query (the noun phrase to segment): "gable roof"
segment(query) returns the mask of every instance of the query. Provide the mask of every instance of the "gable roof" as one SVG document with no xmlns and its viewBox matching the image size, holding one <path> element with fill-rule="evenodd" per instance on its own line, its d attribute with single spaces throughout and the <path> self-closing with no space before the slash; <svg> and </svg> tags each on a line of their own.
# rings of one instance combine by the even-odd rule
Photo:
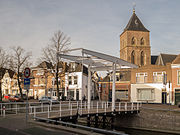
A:
<svg viewBox="0 0 180 135">
<path fill-rule="evenodd" d="M 180 64 L 180 54 L 173 60 L 172 64 Z"/>
<path fill-rule="evenodd" d="M 7 70 L 11 79 L 12 77 L 13 79 L 14 73 L 15 75 L 15 72 L 9 69 L 4 68 L 0 68 L 0 76 L 3 77 L 6 72 Z"/>
<path fill-rule="evenodd" d="M 136 31 L 141 31 L 148 32 L 150 31 L 146 29 L 140 20 L 135 13 L 135 11 L 133 11 L 133 14 L 130 19 L 127 25 L 124 30 L 125 31 L 129 30 Z"/>
<path fill-rule="evenodd" d="M 164 66 L 168 63 L 172 63 L 173 61 L 177 56 L 178 55 L 170 54 L 160 54 L 157 59 L 156 61 L 156 65 L 164 65 Z"/>
</svg>

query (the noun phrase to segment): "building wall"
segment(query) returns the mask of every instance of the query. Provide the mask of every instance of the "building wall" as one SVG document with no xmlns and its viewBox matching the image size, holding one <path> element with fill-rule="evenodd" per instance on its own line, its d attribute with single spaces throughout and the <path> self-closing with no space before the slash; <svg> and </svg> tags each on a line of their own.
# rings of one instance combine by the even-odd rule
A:
<svg viewBox="0 0 180 135">
<path fill-rule="evenodd" d="M 82 100 L 85 95 L 87 98 L 87 84 L 88 80 L 87 75 L 83 74 L 83 75 L 82 77 L 82 72 L 74 72 L 72 73 L 66 73 L 65 76 L 65 96 L 69 97 L 68 96 L 68 91 L 74 91 L 74 95 L 76 95 L 76 90 L 79 90 L 79 100 Z M 71 76 L 77 76 L 77 84 L 75 84 L 69 85 L 69 82 L 68 77 Z M 76 96 L 74 96 L 73 99 L 76 100 Z"/>
<path fill-rule="evenodd" d="M 131 84 L 131 102 L 141 102 L 156 103 L 162 103 L 162 92 L 166 87 L 166 90 L 169 94 L 169 84 L 168 83 L 165 87 L 162 83 L 160 84 L 151 83 L 148 83 L 144 84 Z M 151 100 L 139 100 L 138 97 L 138 90 L 153 90 L 153 92 L 154 98 Z M 167 97 L 167 103 L 169 103 L 169 95 Z M 172 89 L 170 86 L 170 92 L 172 93 Z M 170 100 L 172 104 L 172 99 L 170 99 Z M 172 84 L 170 84 L 171 87 Z"/>
<path fill-rule="evenodd" d="M 172 99 L 174 102 L 175 104 L 175 90 L 180 90 L 180 84 L 178 84 L 178 71 L 180 71 L 180 64 L 173 64 L 171 65 L 172 69 Z"/>
<path fill-rule="evenodd" d="M 170 80 L 171 82 L 172 76 L 171 70 L 171 66 L 169 63 L 167 66 L 151 65 L 141 67 L 136 69 L 132 69 L 131 72 L 131 83 L 134 84 L 136 83 L 136 73 L 147 73 L 147 83 L 153 83 L 153 72 L 164 72 L 162 71 L 166 72 L 167 76 L 167 80 Z"/>
</svg>

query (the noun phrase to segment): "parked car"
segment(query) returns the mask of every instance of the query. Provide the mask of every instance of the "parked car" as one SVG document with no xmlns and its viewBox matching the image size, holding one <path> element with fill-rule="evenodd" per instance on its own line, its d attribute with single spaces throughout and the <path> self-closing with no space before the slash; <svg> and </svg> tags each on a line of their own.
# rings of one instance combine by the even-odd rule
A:
<svg viewBox="0 0 180 135">
<path fill-rule="evenodd" d="M 23 100 L 26 100 L 27 99 L 27 95 L 25 94 L 23 94 Z M 21 97 L 21 94 L 17 94 L 17 96 Z"/>
<path fill-rule="evenodd" d="M 39 102 L 44 103 L 52 104 L 51 103 L 53 104 L 54 103 L 59 103 L 58 100 L 52 98 L 47 96 L 42 96 L 39 100 Z"/>
<path fill-rule="evenodd" d="M 21 97 L 20 97 L 16 95 L 12 96 L 10 96 L 9 99 L 10 102 L 18 102 L 22 101 Z"/>
<path fill-rule="evenodd" d="M 8 98 L 12 95 L 8 94 L 5 94 L 4 97 L 4 99 L 10 99 Z"/>
</svg>

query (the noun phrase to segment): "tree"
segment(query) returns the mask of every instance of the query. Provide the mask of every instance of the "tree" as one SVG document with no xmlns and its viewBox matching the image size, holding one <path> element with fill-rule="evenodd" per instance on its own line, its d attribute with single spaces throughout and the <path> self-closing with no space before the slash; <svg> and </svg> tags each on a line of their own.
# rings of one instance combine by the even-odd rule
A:
<svg viewBox="0 0 180 135">
<path fill-rule="evenodd" d="M 52 43 L 43 49 L 43 53 L 42 60 L 44 60 L 52 64 L 54 68 L 53 70 L 55 71 L 54 75 L 57 83 L 56 84 L 57 88 L 57 92 L 58 100 L 60 100 L 59 87 L 59 82 L 58 84 L 59 76 L 59 67 L 60 69 L 59 65 L 61 61 L 59 56 L 57 55 L 59 54 L 63 54 L 68 52 L 69 46 L 71 42 L 70 41 L 70 37 L 69 37 L 63 33 L 63 32 L 59 30 L 60 31 L 57 31 L 51 39 L 50 42 Z"/>
<path fill-rule="evenodd" d="M 17 80 L 19 89 L 21 96 L 22 100 L 23 98 L 22 89 L 21 85 L 21 81 L 22 73 L 25 67 L 29 65 L 29 63 L 28 63 L 31 56 L 31 52 L 27 52 L 27 54 L 24 49 L 19 46 L 15 47 L 12 48 L 13 54 L 11 57 L 10 61 L 11 65 L 10 68 L 12 68 L 17 74 Z"/>
<path fill-rule="evenodd" d="M 1 88 L 2 84 L 1 80 L 2 80 L 4 74 L 3 70 L 4 72 L 4 68 L 6 68 L 8 64 L 9 56 L 10 55 L 6 55 L 8 54 L 4 51 L 4 49 L 0 47 L 0 101 L 2 101 L 2 89 Z"/>
</svg>

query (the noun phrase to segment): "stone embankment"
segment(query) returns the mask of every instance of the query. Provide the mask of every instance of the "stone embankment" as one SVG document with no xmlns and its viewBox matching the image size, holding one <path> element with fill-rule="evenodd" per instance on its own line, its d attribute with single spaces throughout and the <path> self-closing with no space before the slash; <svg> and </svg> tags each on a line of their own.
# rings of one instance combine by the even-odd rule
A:
<svg viewBox="0 0 180 135">
<path fill-rule="evenodd" d="M 144 104 L 139 114 L 131 115 L 122 115 L 116 118 L 115 125 L 116 127 L 133 128 L 138 129 L 155 131 L 171 133 L 176 133 L 180 134 L 180 108 L 179 108 L 176 106 L 163 105 L 149 104 Z"/>
</svg>

